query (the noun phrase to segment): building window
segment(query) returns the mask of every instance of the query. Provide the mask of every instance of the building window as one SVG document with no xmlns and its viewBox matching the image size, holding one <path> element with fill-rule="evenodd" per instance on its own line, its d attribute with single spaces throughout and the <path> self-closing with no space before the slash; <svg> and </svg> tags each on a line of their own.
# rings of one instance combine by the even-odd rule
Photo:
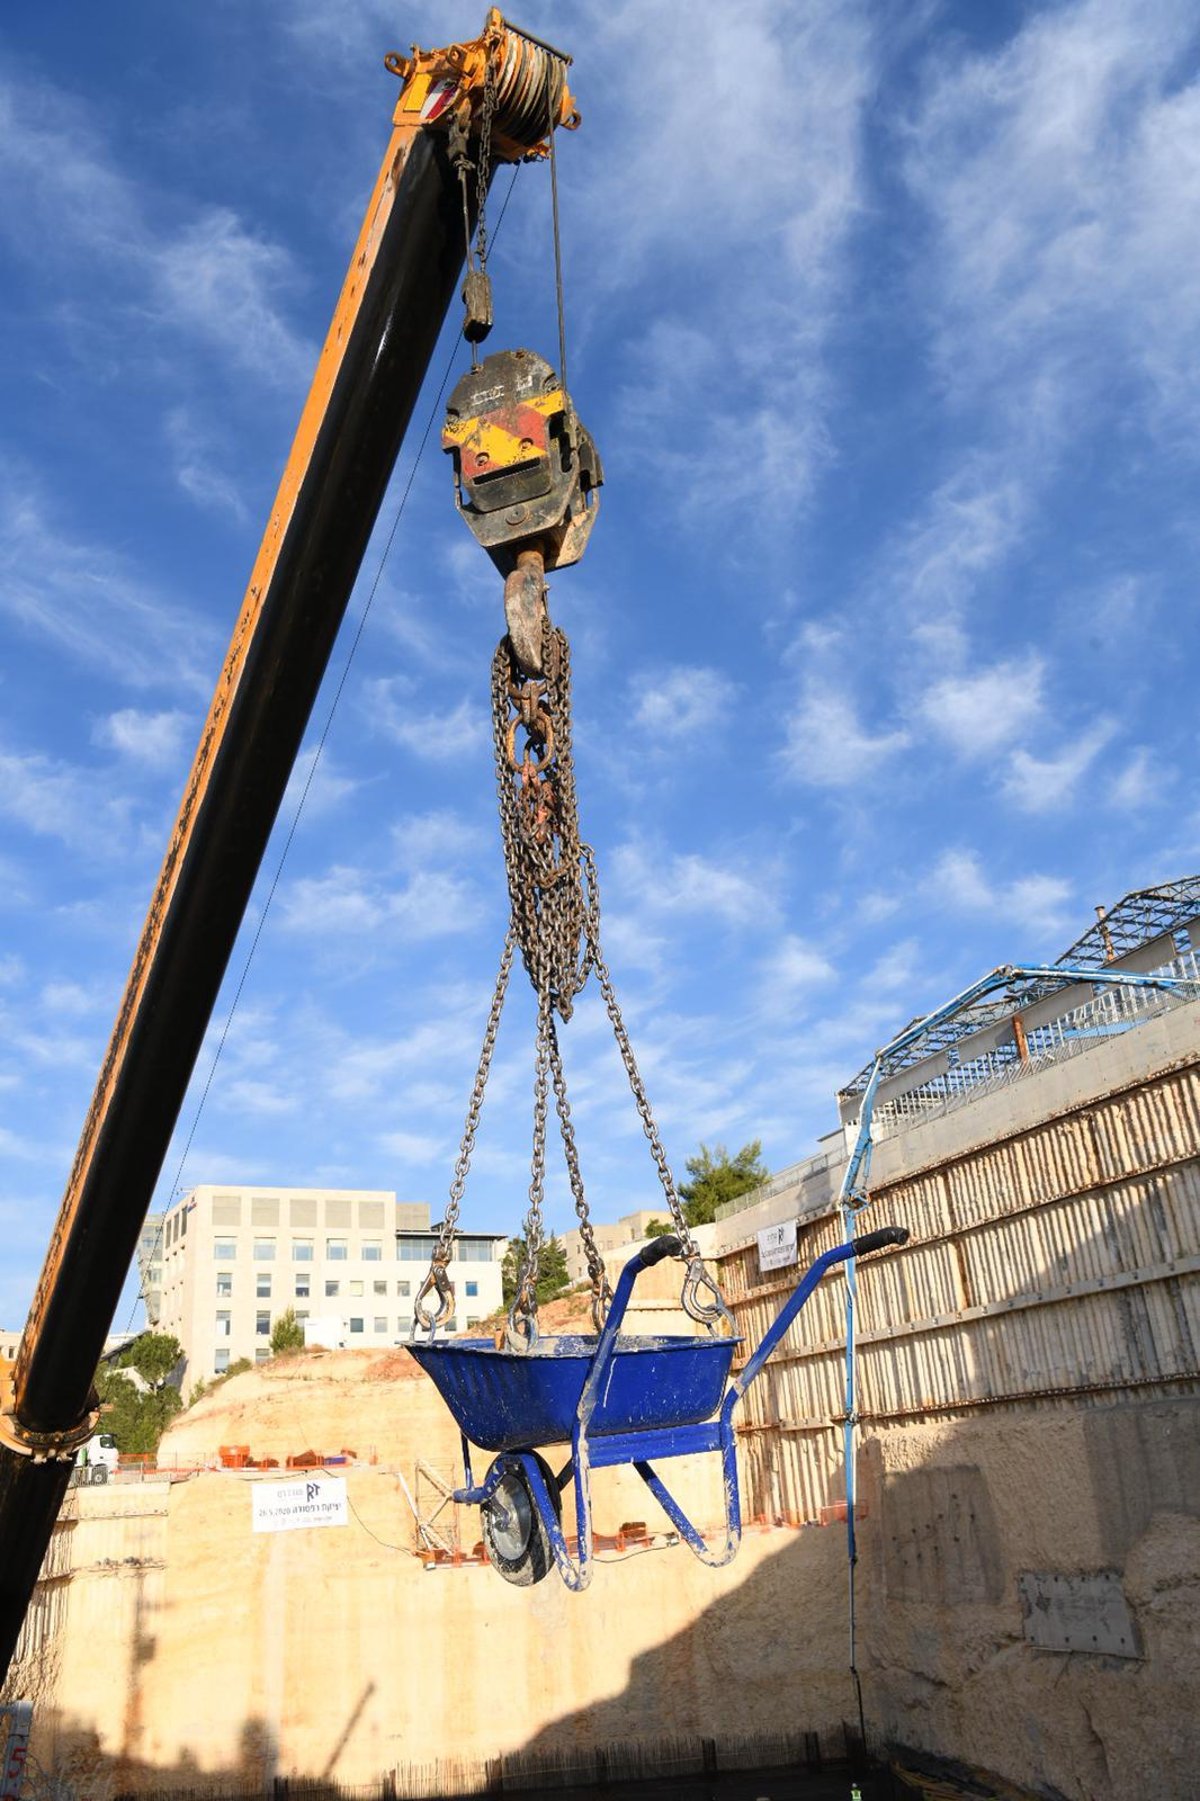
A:
<svg viewBox="0 0 1200 1801">
<path fill-rule="evenodd" d="M 181 1234 L 186 1234 L 188 1218 L 188 1210 L 185 1206 L 180 1216 L 180 1228 Z"/>
<path fill-rule="evenodd" d="M 351 1297 L 360 1297 L 363 1295 L 364 1285 L 362 1280 L 351 1280 L 348 1285 L 348 1291 Z"/>
<path fill-rule="evenodd" d="M 468 1315 L 466 1323 L 468 1329 L 473 1326 L 479 1324 L 479 1317 Z"/>
<path fill-rule="evenodd" d="M 326 1260 L 345 1261 L 348 1255 L 347 1241 L 343 1239 L 326 1239 Z"/>
<path fill-rule="evenodd" d="M 397 1294 L 403 1298 L 411 1296 L 411 1282 L 403 1280 L 397 1282 Z"/>
<path fill-rule="evenodd" d="M 478 1282 L 473 1280 L 469 1280 L 465 1282 L 465 1292 L 468 1297 L 478 1297 Z"/>
<path fill-rule="evenodd" d="M 373 1324 L 373 1329 L 376 1334 L 384 1334 L 387 1330 L 387 1321 L 385 1316 L 375 1316 Z"/>
<path fill-rule="evenodd" d="M 217 1348 L 214 1354 L 214 1373 L 219 1374 L 223 1373 L 228 1369 L 230 1361 L 230 1351 L 227 1347 Z"/>
<path fill-rule="evenodd" d="M 307 1272 L 295 1276 L 294 1291 L 297 1299 L 310 1299 L 311 1287 L 311 1279 L 309 1273 Z"/>
<path fill-rule="evenodd" d="M 382 1245 L 380 1241 L 363 1241 L 361 1254 L 364 1261 L 382 1261 Z"/>
<path fill-rule="evenodd" d="M 255 1355 L 255 1359 L 256 1363 L 263 1363 L 269 1359 L 271 1354 L 269 1347 L 257 1347 Z"/>
<path fill-rule="evenodd" d="M 308 1309 L 297 1309 L 295 1315 L 297 1322 L 302 1324 L 310 1317 Z"/>
<path fill-rule="evenodd" d="M 216 1274 L 216 1292 L 219 1297 L 228 1298 L 232 1296 L 232 1272 L 222 1271 Z"/>
<path fill-rule="evenodd" d="M 255 1261 L 274 1261 L 276 1252 L 276 1244 L 274 1239 L 255 1239 L 253 1247 L 253 1256 Z"/>
<path fill-rule="evenodd" d="M 269 1310 L 256 1312 L 256 1335 L 269 1337 L 271 1329 L 271 1316 Z"/>
<path fill-rule="evenodd" d="M 314 1246 L 311 1240 L 294 1240 L 292 1246 L 292 1261 L 297 1263 L 313 1261 L 314 1253 Z"/>
<path fill-rule="evenodd" d="M 339 1294 L 339 1280 L 327 1280 L 324 1285 L 326 1298 L 335 1297 Z"/>
<path fill-rule="evenodd" d="M 459 1236 L 455 1241 L 454 1256 L 458 1261 L 493 1261 L 493 1243 L 492 1239 L 464 1237 Z"/>
<path fill-rule="evenodd" d="M 418 1239 L 405 1237 L 398 1240 L 399 1261 L 428 1261 L 436 1245 L 436 1240 L 432 1236 Z M 456 1248 L 456 1255 L 460 1254 Z"/>
<path fill-rule="evenodd" d="M 349 1329 L 351 1334 L 362 1334 L 364 1329 L 364 1322 L 362 1317 L 351 1317 L 349 1323 Z"/>
<path fill-rule="evenodd" d="M 214 1259 L 220 1261 L 235 1260 L 237 1253 L 236 1241 L 228 1239 L 219 1239 L 214 1241 Z"/>
<path fill-rule="evenodd" d="M 380 1280 L 376 1279 L 373 1284 L 373 1291 L 376 1296 L 386 1296 L 388 1292 L 388 1285 L 386 1280 Z"/>
<path fill-rule="evenodd" d="M 256 1277 L 256 1299 L 271 1298 L 272 1286 L 272 1279 L 270 1273 L 259 1273 Z"/>
<path fill-rule="evenodd" d="M 231 1313 L 227 1311 L 216 1311 L 216 1336 L 226 1338 L 231 1336 Z"/>
</svg>

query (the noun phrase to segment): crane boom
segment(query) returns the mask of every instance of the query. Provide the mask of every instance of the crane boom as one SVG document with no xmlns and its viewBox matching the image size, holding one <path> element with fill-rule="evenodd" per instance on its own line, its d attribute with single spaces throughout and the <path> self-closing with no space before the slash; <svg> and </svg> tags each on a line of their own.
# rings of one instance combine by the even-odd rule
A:
<svg viewBox="0 0 1200 1801">
<path fill-rule="evenodd" d="M 93 1377 L 278 809 L 420 387 L 465 261 L 467 235 L 495 160 L 542 155 L 547 128 L 579 122 L 564 78 L 566 58 L 507 24 L 493 8 L 477 41 L 385 60 L 403 83 L 389 142 L 226 654 L 81 1136 L 20 1348 L 9 1395 L 0 1396 L 0 1681 L 6 1672 L 65 1491 L 76 1448 L 95 1426 Z M 461 183 L 450 146 L 477 145 L 481 111 L 492 143 L 480 180 Z"/>
</svg>

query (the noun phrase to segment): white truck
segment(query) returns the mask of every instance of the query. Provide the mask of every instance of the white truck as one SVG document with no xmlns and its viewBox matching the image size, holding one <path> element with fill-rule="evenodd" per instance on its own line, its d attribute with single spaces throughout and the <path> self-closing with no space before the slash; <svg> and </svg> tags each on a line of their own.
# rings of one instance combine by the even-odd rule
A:
<svg viewBox="0 0 1200 1801">
<path fill-rule="evenodd" d="M 92 1435 L 79 1449 L 76 1456 L 76 1469 L 87 1474 L 77 1474 L 74 1479 L 76 1485 L 106 1483 L 119 1464 L 119 1452 L 113 1434 L 100 1432 Z"/>
</svg>

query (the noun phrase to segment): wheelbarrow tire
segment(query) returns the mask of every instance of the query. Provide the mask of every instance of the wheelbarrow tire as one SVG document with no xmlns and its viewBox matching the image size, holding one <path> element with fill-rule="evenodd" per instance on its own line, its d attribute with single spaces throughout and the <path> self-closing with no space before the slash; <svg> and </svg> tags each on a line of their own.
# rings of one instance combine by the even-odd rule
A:
<svg viewBox="0 0 1200 1801">
<path fill-rule="evenodd" d="M 527 1476 L 519 1463 L 509 1462 L 494 1494 L 504 1513 L 499 1514 L 491 1499 L 481 1505 L 481 1519 L 484 1544 L 489 1560 L 498 1573 L 514 1586 L 525 1587 L 538 1583 L 551 1571 L 554 1559 L 550 1534 L 535 1502 Z M 556 1479 L 544 1460 L 534 1453 L 557 1517 L 561 1519 L 561 1501 Z"/>
</svg>

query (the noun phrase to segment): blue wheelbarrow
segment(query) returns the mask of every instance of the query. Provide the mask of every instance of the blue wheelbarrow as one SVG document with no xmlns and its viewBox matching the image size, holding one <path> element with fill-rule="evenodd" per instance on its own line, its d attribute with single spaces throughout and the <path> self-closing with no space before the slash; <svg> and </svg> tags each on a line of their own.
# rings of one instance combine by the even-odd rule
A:
<svg viewBox="0 0 1200 1801">
<path fill-rule="evenodd" d="M 737 1377 L 728 1381 L 737 1338 L 618 1336 L 634 1284 L 641 1271 L 680 1251 L 679 1239 L 665 1234 L 638 1252 L 622 1269 L 603 1329 L 598 1336 L 557 1336 L 520 1353 L 498 1348 L 490 1340 L 412 1341 L 407 1347 L 435 1384 L 462 1433 L 465 1481 L 453 1499 L 480 1506 L 484 1545 L 493 1567 L 517 1587 L 538 1583 L 554 1564 L 568 1588 L 581 1591 L 590 1582 L 593 1554 L 590 1472 L 597 1468 L 631 1463 L 682 1538 L 702 1562 L 719 1568 L 735 1556 L 742 1535 L 733 1412 L 830 1266 L 849 1258 L 905 1242 L 908 1230 L 885 1226 L 828 1250 L 814 1261 Z M 707 1452 L 720 1452 L 725 1500 L 725 1542 L 711 1544 L 688 1518 L 650 1461 Z M 573 1558 L 561 1525 L 562 1495 L 575 1483 L 578 1556 Z M 535 1448 L 570 1443 L 571 1459 L 556 1476 Z M 497 1454 L 481 1484 L 472 1477 L 470 1444 Z"/>
</svg>

